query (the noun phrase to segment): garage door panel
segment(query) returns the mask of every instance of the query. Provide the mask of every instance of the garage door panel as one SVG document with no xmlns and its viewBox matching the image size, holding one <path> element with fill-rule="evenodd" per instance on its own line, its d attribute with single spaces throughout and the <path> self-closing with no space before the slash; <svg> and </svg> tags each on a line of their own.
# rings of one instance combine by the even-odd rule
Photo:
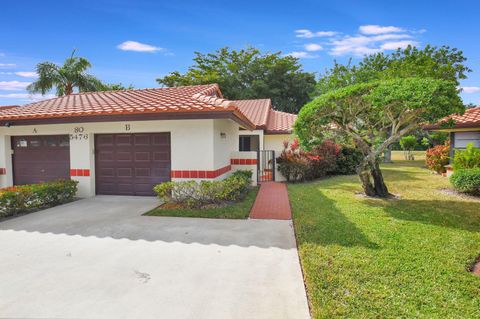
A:
<svg viewBox="0 0 480 319">
<path fill-rule="evenodd" d="M 120 162 L 126 162 L 124 161 L 131 162 L 133 159 L 133 157 L 131 152 L 129 151 L 117 151 L 116 154 L 116 156 L 114 156 L 115 159 Z"/>
<path fill-rule="evenodd" d="M 153 160 L 156 161 L 170 161 L 170 153 L 166 152 L 153 152 Z"/>
<path fill-rule="evenodd" d="M 153 185 L 170 180 L 171 165 L 170 160 L 170 133 L 141 133 L 139 134 L 107 134 L 109 139 L 103 139 L 104 135 L 95 135 L 95 146 L 97 155 L 96 160 L 96 172 L 103 172 L 109 171 L 108 175 L 102 173 L 96 174 L 97 194 L 104 194 L 133 195 L 153 195 Z M 109 156 L 99 156 L 106 151 L 110 152 Z M 106 140 L 115 142 L 112 144 L 105 143 Z M 103 140 L 103 144 L 97 142 Z"/>
<path fill-rule="evenodd" d="M 152 172 L 150 168 L 135 168 L 135 177 L 145 177 L 149 178 L 152 174 Z"/>
<path fill-rule="evenodd" d="M 114 136 L 112 135 L 101 135 L 97 136 L 96 142 L 98 146 L 113 146 L 114 144 Z"/>
<path fill-rule="evenodd" d="M 127 178 L 133 177 L 133 168 L 118 168 L 117 171 L 117 177 L 122 178 L 124 178 L 129 177 Z"/>
<path fill-rule="evenodd" d="M 115 145 L 118 146 L 128 146 L 132 145 L 132 136 L 129 134 L 117 134 L 119 135 L 115 135 Z"/>
<path fill-rule="evenodd" d="M 100 151 L 102 152 L 98 152 L 97 151 L 96 156 L 100 161 L 113 161 L 114 159 L 114 153 L 113 151 L 105 150 Z"/>
<path fill-rule="evenodd" d="M 69 135 L 47 135 L 45 136 L 18 136 L 12 137 L 13 157 L 13 172 L 14 184 L 18 185 L 31 184 L 61 179 L 70 179 L 70 160 Z"/>
<path fill-rule="evenodd" d="M 170 145 L 170 140 L 169 136 L 167 136 L 160 134 L 154 134 L 152 138 L 152 145 Z"/>
<path fill-rule="evenodd" d="M 150 160 L 150 158 L 151 152 L 143 151 L 136 151 L 135 154 L 135 161 L 140 162 L 149 162 Z"/>
<path fill-rule="evenodd" d="M 134 142 L 135 146 L 150 146 L 152 145 L 151 140 L 151 135 L 149 134 L 136 134 L 134 137 Z"/>
</svg>

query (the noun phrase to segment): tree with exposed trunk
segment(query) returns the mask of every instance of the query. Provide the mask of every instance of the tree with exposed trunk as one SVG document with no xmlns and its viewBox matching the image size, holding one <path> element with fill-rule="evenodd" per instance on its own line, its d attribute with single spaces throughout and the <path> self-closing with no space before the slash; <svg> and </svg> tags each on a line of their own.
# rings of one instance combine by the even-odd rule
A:
<svg viewBox="0 0 480 319">
<path fill-rule="evenodd" d="M 112 90 L 125 89 L 121 84 L 107 84 L 103 83 L 98 79 L 85 71 L 91 67 L 91 63 L 85 58 L 75 56 L 75 50 L 73 50 L 71 56 L 64 61 L 63 65 L 59 65 L 47 61 L 37 64 L 36 71 L 38 75 L 38 79 L 29 85 L 26 89 L 31 93 L 39 93 L 44 95 L 55 88 L 56 96 L 62 96 L 69 95 L 76 92 L 86 92 Z"/>
<path fill-rule="evenodd" d="M 332 131 L 336 134 L 348 137 L 363 154 L 363 159 L 357 170 L 366 196 L 385 197 L 390 196 L 380 168 L 380 157 L 387 148 L 404 136 L 419 128 L 424 123 L 434 122 L 453 113 L 462 113 L 465 108 L 459 96 L 456 83 L 452 81 L 429 78 L 408 77 L 373 81 L 345 86 L 322 95 L 302 108 L 295 124 L 295 132 L 303 143 L 308 144 L 311 139 L 321 140 L 325 131 L 330 135 Z"/>
</svg>

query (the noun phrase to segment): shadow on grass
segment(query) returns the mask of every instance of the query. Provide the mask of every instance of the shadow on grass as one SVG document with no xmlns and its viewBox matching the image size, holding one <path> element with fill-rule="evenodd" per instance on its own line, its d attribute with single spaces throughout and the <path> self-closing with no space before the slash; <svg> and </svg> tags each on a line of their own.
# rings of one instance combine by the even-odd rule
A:
<svg viewBox="0 0 480 319">
<path fill-rule="evenodd" d="M 379 249 L 378 245 L 367 238 L 360 229 L 341 212 L 336 206 L 336 202 L 323 194 L 321 190 L 317 190 L 314 195 L 310 192 L 303 192 L 300 187 L 295 192 L 291 192 L 290 198 L 292 203 L 297 236 L 302 243 L 309 243 L 319 245 L 339 245 L 347 247 L 360 246 L 372 249 Z M 298 193 L 299 197 L 295 198 Z"/>
<path fill-rule="evenodd" d="M 448 200 L 414 200 L 410 199 L 390 200 L 367 199 L 367 204 L 376 207 L 380 207 L 389 215 L 394 218 L 401 220 L 417 222 L 432 225 L 476 232 L 480 232 L 480 203 L 475 202 Z"/>
</svg>

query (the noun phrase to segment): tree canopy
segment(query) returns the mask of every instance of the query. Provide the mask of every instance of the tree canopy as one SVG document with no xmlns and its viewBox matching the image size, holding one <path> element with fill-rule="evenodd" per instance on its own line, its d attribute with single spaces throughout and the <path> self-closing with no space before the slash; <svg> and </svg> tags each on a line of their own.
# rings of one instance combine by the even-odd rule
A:
<svg viewBox="0 0 480 319">
<path fill-rule="evenodd" d="M 302 108 L 295 125 L 295 131 L 302 142 L 306 143 L 313 138 L 322 140 L 324 132 L 329 135 L 333 132 L 350 138 L 363 153 L 364 159 L 359 170 L 359 175 L 367 195 L 385 197 L 389 194 L 378 164 L 378 157 L 385 151 L 387 147 L 426 122 L 433 122 L 447 115 L 464 111 L 464 106 L 458 94 L 456 83 L 451 81 L 428 78 L 413 77 L 374 81 L 346 86 L 322 95 Z"/>
<path fill-rule="evenodd" d="M 39 76 L 37 80 L 29 85 L 26 89 L 31 93 L 40 93 L 43 95 L 53 89 L 57 90 L 55 95 L 60 96 L 73 94 L 75 89 L 80 92 L 95 91 L 101 90 L 104 84 L 98 79 L 92 75 L 86 72 L 91 66 L 90 62 L 86 59 L 82 57 L 75 57 L 75 49 L 69 58 L 67 58 L 61 66 L 48 61 L 37 64 L 36 71 Z"/>
<path fill-rule="evenodd" d="M 454 82 L 458 87 L 460 79 L 465 79 L 471 70 L 463 63 L 467 60 L 461 50 L 447 46 L 437 47 L 428 45 L 422 49 L 410 46 L 404 49 L 399 49 L 392 54 L 378 53 L 367 56 L 360 62 L 356 65 L 352 65 L 351 61 L 345 65 L 335 62 L 333 67 L 325 72 L 319 79 L 316 85 L 314 96 L 317 96 L 339 88 L 358 83 L 365 83 L 378 80 L 385 80 L 393 78 L 406 78 L 413 77 L 441 79 Z"/>
<path fill-rule="evenodd" d="M 327 138 L 340 138 L 352 141 L 363 153 L 364 159 L 358 170 L 366 195 L 385 197 L 389 195 L 379 165 L 379 158 L 392 144 L 398 142 L 401 137 L 420 129 L 422 124 L 435 122 L 447 115 L 464 112 L 465 108 L 459 96 L 459 80 L 464 79 L 471 70 L 463 63 L 467 60 L 461 51 L 447 46 L 435 47 L 427 45 L 423 50 L 410 46 L 388 55 L 379 53 L 367 56 L 357 65 L 348 64 L 344 65 L 337 63 L 318 80 L 315 93 L 318 97 L 302 109 L 295 125 L 295 131 L 303 145 L 307 146 L 318 143 Z"/>
<path fill-rule="evenodd" d="M 170 87 L 189 85 L 218 83 L 225 97 L 229 99 L 248 99 L 271 98 L 275 109 L 287 112 L 297 113 L 303 105 L 311 100 L 310 95 L 313 91 L 315 83 L 314 73 L 304 72 L 297 58 L 289 56 L 282 56 L 280 52 L 272 53 L 262 53 L 258 49 L 250 47 L 242 50 L 235 50 L 225 47 L 211 53 L 204 54 L 199 52 L 195 52 L 194 64 L 183 74 L 177 71 L 172 72 L 165 76 L 157 79 L 157 83 Z"/>
</svg>

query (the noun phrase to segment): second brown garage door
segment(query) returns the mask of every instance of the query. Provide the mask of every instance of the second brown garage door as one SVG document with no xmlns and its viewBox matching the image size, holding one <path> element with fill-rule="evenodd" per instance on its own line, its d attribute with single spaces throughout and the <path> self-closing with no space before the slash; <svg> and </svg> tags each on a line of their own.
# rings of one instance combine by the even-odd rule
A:
<svg viewBox="0 0 480 319">
<path fill-rule="evenodd" d="M 170 141 L 170 133 L 151 133 L 145 134 L 107 134 L 95 135 L 95 157 L 96 193 L 108 195 L 136 195 L 145 196 L 154 195 L 152 188 L 154 185 L 170 180 L 171 168 Z"/>
</svg>

